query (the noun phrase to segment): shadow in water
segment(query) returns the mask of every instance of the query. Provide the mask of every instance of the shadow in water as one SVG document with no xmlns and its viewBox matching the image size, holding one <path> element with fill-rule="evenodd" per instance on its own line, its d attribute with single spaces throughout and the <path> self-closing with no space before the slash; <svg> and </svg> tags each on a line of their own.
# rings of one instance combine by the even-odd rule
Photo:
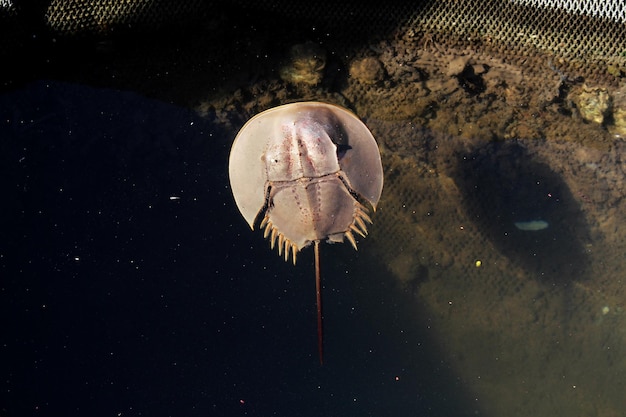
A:
<svg viewBox="0 0 626 417">
<path fill-rule="evenodd" d="M 546 283 L 563 284 L 584 279 L 587 262 L 584 246 L 588 231 L 581 211 L 564 180 L 545 163 L 532 158 L 520 143 L 498 142 L 484 145 L 459 155 L 453 178 L 463 194 L 464 205 L 468 215 L 501 253 Z"/>
</svg>

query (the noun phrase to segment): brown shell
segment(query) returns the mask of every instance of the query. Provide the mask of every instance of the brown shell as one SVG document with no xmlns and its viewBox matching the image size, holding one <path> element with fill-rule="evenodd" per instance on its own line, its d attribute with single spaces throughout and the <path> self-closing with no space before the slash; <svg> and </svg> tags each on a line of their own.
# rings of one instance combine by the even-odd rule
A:
<svg viewBox="0 0 626 417">
<path fill-rule="evenodd" d="M 371 222 L 366 209 L 355 196 L 367 202 L 375 209 L 382 193 L 383 173 L 377 144 L 367 127 L 352 113 L 338 106 L 315 102 L 304 102 L 283 105 L 258 114 L 246 123 L 236 137 L 230 153 L 229 172 L 231 186 L 237 206 L 252 229 L 258 218 L 273 246 L 278 241 L 279 253 L 285 252 L 286 260 L 291 249 L 294 261 L 298 251 L 314 241 L 327 240 L 340 243 L 346 236 L 356 249 L 353 231 L 363 235 L 367 234 L 365 222 Z"/>
</svg>

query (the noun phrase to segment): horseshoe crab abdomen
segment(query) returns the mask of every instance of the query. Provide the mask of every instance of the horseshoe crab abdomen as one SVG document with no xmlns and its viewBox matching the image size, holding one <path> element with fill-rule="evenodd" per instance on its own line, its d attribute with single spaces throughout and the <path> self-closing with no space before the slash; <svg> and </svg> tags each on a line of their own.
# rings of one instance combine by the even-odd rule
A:
<svg viewBox="0 0 626 417">
<path fill-rule="evenodd" d="M 352 195 L 342 180 L 339 174 L 332 174 L 318 178 L 307 178 L 275 184 L 271 186 L 268 205 L 261 227 L 265 227 L 265 236 L 270 238 L 272 248 L 277 242 L 280 255 L 284 249 L 286 260 L 291 249 L 294 260 L 297 252 L 314 241 L 328 240 L 330 242 L 342 242 L 345 236 L 357 248 L 352 231 L 364 236 L 366 232 L 365 222 L 371 222 L 365 208 Z"/>
</svg>

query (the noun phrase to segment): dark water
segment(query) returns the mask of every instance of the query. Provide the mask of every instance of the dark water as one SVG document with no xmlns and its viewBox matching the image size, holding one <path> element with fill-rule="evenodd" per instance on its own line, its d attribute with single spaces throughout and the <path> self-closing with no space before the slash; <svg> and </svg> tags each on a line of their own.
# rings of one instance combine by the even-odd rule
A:
<svg viewBox="0 0 626 417">
<path fill-rule="evenodd" d="M 326 363 L 321 367 L 317 359 L 312 254 L 305 250 L 295 268 L 270 251 L 260 233 L 252 233 L 237 211 L 228 186 L 226 161 L 234 132 L 222 131 L 185 109 L 129 93 L 41 80 L 0 96 L 2 149 L 1 166 L 3 188 L 0 296 L 1 325 L 0 344 L 0 405 L 3 415 L 179 416 L 234 415 L 284 416 L 351 415 L 470 415 L 463 392 L 430 339 L 428 326 L 406 325 L 401 298 L 376 274 L 377 262 L 367 250 L 355 253 L 347 244 L 321 247 L 326 325 Z"/>
</svg>

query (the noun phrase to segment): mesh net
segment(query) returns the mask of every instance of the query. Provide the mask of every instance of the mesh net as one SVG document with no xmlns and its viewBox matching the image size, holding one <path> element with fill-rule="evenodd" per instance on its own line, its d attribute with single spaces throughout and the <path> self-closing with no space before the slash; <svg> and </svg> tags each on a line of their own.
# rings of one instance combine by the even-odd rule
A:
<svg viewBox="0 0 626 417">
<path fill-rule="evenodd" d="M 197 18 L 197 13 L 205 8 L 205 2 L 198 0 L 176 2 L 164 0 L 157 1 L 145 0 L 120 1 L 112 0 L 91 1 L 87 0 L 52 0 L 45 11 L 47 24 L 55 31 L 62 34 L 77 34 L 87 32 L 97 32 L 104 33 L 122 28 L 157 28 L 166 24 L 178 23 L 183 24 L 187 21 Z"/>
<path fill-rule="evenodd" d="M 470 2 L 451 1 L 433 2 L 409 20 L 407 27 L 417 29 L 436 37 L 437 41 L 457 45 L 461 45 L 498 53 L 522 63 L 534 54 L 540 55 L 553 66 L 564 65 L 587 76 L 602 75 L 612 69 L 617 76 L 624 63 L 626 39 L 624 27 L 625 9 L 617 1 L 609 2 L 599 1 L 593 2 L 565 1 L 551 2 L 535 0 L 521 1 L 489 1 L 479 0 Z"/>
</svg>

